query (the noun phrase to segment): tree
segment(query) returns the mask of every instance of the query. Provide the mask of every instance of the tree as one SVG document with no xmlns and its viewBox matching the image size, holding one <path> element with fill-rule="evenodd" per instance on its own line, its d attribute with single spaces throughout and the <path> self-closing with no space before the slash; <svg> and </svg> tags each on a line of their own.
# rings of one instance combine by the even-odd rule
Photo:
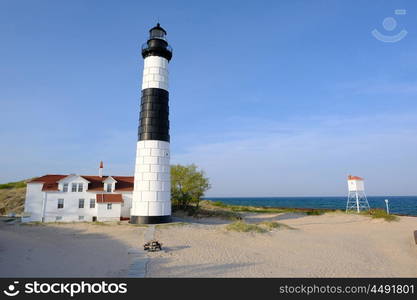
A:
<svg viewBox="0 0 417 300">
<path fill-rule="evenodd" d="M 198 170 L 197 166 L 193 164 L 185 166 L 177 164 L 179 165 L 171 165 L 171 197 L 173 206 L 183 210 L 189 210 L 192 203 L 196 210 L 197 210 L 199 206 L 199 202 L 206 192 L 210 187 L 209 179 L 205 175 L 204 171 Z"/>
</svg>

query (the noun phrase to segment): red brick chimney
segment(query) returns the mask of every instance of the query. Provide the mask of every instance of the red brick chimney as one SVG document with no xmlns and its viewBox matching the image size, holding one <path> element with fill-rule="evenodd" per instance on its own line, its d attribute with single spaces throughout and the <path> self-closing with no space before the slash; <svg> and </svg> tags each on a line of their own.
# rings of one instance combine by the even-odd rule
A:
<svg viewBox="0 0 417 300">
<path fill-rule="evenodd" d="M 99 171 L 99 177 L 102 177 L 103 175 L 103 170 L 104 166 L 103 165 L 103 161 L 100 162 Z"/>
</svg>

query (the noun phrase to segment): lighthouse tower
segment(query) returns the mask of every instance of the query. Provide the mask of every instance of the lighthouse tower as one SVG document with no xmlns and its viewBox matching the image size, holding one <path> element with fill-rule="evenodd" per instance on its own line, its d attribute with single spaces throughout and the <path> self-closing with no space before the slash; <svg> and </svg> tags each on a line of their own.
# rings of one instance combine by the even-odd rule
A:
<svg viewBox="0 0 417 300">
<path fill-rule="evenodd" d="M 366 197 L 364 186 L 364 181 L 362 177 L 349 175 L 348 178 L 348 196 L 346 208 L 346 212 L 353 210 L 357 211 L 358 213 L 362 210 L 369 210 L 370 208 L 368 201 Z"/>
<path fill-rule="evenodd" d="M 170 152 L 169 115 L 168 64 L 172 56 L 172 49 L 169 45 L 166 38 L 167 32 L 158 24 L 151 29 L 148 41 L 142 47 L 142 55 L 144 59 L 144 65 L 141 98 L 141 104 L 134 181 L 134 186 L 130 222 L 134 224 L 149 224 L 169 222 L 171 218 L 170 177 Z"/>
</svg>

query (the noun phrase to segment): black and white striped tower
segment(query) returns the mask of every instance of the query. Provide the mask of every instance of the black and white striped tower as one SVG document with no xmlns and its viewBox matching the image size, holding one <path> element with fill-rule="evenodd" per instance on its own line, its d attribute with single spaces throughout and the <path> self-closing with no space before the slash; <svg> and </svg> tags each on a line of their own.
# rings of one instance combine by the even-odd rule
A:
<svg viewBox="0 0 417 300">
<path fill-rule="evenodd" d="M 166 39 L 166 31 L 158 24 L 150 30 L 150 36 L 148 40 L 142 47 L 142 55 L 144 59 L 144 64 L 141 99 L 141 107 L 137 147 L 134 186 L 130 222 L 136 224 L 148 224 L 169 222 L 171 218 L 170 179 L 170 151 L 169 116 L 168 63 L 172 57 L 172 50 Z"/>
</svg>

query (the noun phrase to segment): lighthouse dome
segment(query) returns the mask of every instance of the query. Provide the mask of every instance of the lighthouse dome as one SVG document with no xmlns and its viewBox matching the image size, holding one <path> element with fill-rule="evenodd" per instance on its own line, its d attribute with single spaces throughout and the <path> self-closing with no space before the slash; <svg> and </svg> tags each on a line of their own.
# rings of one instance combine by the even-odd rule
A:
<svg viewBox="0 0 417 300">
<path fill-rule="evenodd" d="M 150 39 L 161 39 L 166 41 L 166 36 L 167 32 L 160 26 L 160 23 L 157 23 L 157 25 L 149 30 L 150 34 Z"/>
</svg>

